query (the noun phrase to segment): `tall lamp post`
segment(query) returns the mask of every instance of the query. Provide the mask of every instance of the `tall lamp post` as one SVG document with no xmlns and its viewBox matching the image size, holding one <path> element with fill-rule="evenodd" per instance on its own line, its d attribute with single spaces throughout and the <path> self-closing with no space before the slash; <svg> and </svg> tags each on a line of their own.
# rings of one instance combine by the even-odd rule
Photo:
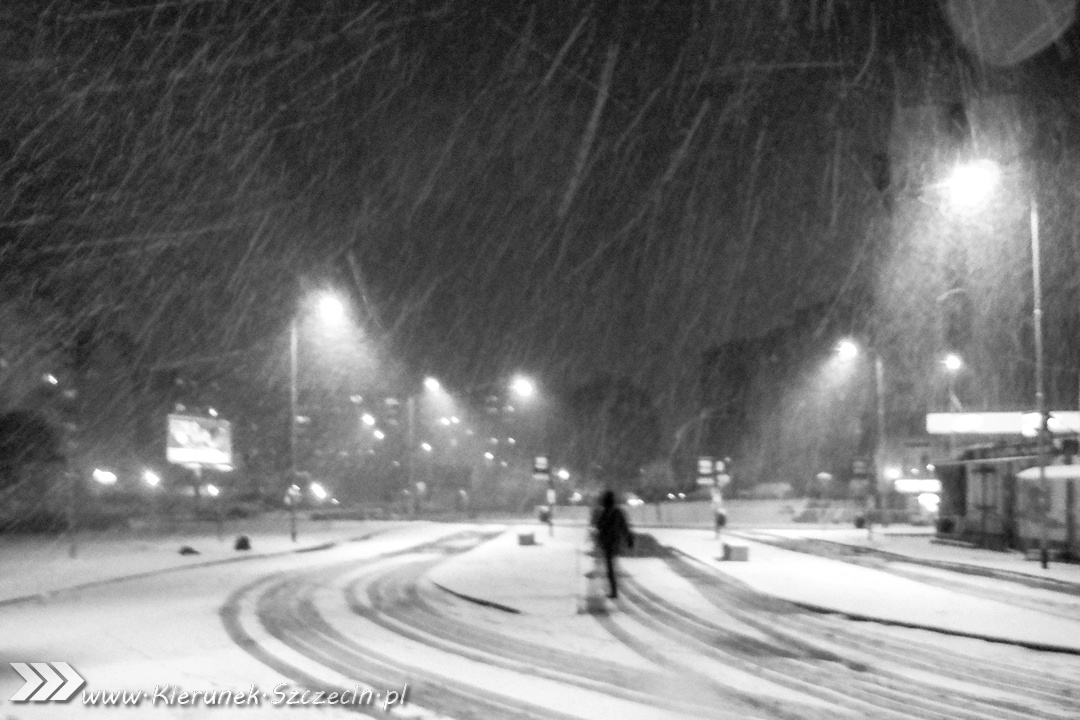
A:
<svg viewBox="0 0 1080 720">
<path fill-rule="evenodd" d="M 1037 193 L 1033 187 L 1028 193 L 1028 208 L 1032 275 L 1033 309 L 1032 313 L 1035 357 L 1035 401 L 1039 422 L 1037 434 L 1037 448 L 1041 502 L 1040 559 L 1043 568 L 1047 568 L 1049 563 L 1048 537 L 1049 531 L 1049 510 L 1050 490 L 1045 468 L 1048 462 L 1047 413 L 1045 394 L 1045 362 L 1044 351 L 1039 213 Z M 970 207 L 984 200 L 1000 182 L 1001 170 L 995 161 L 985 159 L 958 166 L 953 171 L 946 183 L 952 197 L 957 204 Z"/>
<path fill-rule="evenodd" d="M 290 468 L 290 483 L 286 498 L 290 513 L 290 538 L 294 543 L 297 539 L 297 529 L 296 506 L 302 494 L 293 491 L 298 472 L 298 369 L 299 327 L 300 313 L 298 310 L 290 320 L 290 374 L 289 394 L 290 406 L 290 437 L 289 446 Z M 346 316 L 345 305 L 335 296 L 327 293 L 319 296 L 316 309 L 319 319 L 325 322 L 339 322 Z"/>
<path fill-rule="evenodd" d="M 874 510 L 879 510 L 881 504 L 880 489 L 881 479 L 884 473 L 884 452 L 886 432 L 885 423 L 884 364 L 879 352 L 872 352 L 873 364 L 873 384 L 875 400 L 876 431 L 874 435 L 873 463 L 874 467 L 873 480 L 870 499 Z M 836 349 L 839 359 L 844 362 L 849 362 L 855 359 L 860 353 L 859 347 L 853 340 L 842 340 Z M 867 517 L 867 524 L 870 525 L 870 519 Z"/>
</svg>

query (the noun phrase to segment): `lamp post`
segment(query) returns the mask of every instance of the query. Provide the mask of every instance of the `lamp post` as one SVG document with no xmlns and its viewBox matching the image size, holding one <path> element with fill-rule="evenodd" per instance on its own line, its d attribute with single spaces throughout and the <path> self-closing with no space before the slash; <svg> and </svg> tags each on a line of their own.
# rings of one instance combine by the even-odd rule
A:
<svg viewBox="0 0 1080 720">
<path fill-rule="evenodd" d="M 289 446 L 290 468 L 290 479 L 286 500 L 290 513 L 290 538 L 294 543 L 297 539 L 297 528 L 296 505 L 301 494 L 293 492 L 293 485 L 297 479 L 298 469 L 297 449 L 298 443 L 298 362 L 299 336 L 299 311 L 292 316 L 290 323 L 290 346 L 289 350 L 290 366 L 289 370 L 290 434 Z M 346 315 L 344 304 L 334 295 L 327 293 L 319 296 L 317 304 L 317 316 L 324 322 L 340 322 Z"/>
<path fill-rule="evenodd" d="M 1035 403 L 1039 421 L 1037 433 L 1037 450 L 1041 501 L 1040 552 L 1041 565 L 1045 570 L 1049 563 L 1048 537 L 1049 531 L 1049 510 L 1050 490 L 1045 469 L 1048 461 L 1047 412 L 1045 394 L 1045 360 L 1044 351 L 1039 213 L 1037 191 L 1033 188 L 1028 193 L 1028 213 L 1031 255 L 1033 305 L 1032 313 L 1035 357 Z M 984 159 L 956 167 L 948 179 L 946 185 L 954 201 L 961 205 L 969 207 L 985 199 L 999 183 L 1001 175 L 1000 167 L 993 161 Z"/>
<path fill-rule="evenodd" d="M 873 460 L 874 467 L 870 499 L 872 505 L 872 509 L 879 510 L 881 505 L 880 488 L 881 480 L 884 470 L 884 451 L 886 435 L 885 418 L 884 365 L 880 354 L 873 351 L 873 384 L 875 399 L 875 409 L 876 425 L 874 437 Z M 860 353 L 858 344 L 847 338 L 839 343 L 836 350 L 837 355 L 842 362 L 849 362 L 855 359 Z M 867 527 L 871 526 L 871 520 L 867 516 Z"/>
</svg>

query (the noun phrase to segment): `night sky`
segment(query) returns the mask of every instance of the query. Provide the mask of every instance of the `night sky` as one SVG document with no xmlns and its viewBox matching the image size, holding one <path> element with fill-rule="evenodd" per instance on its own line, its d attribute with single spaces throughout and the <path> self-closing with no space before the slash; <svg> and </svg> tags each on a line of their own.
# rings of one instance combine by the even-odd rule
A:
<svg viewBox="0 0 1080 720">
<path fill-rule="evenodd" d="M 1 9 L 4 107 L 0 112 L 0 209 L 5 292 L 25 298 L 64 335 L 88 326 L 114 329 L 141 365 L 235 358 L 280 369 L 286 327 L 306 293 L 327 287 L 348 294 L 361 333 L 388 367 L 432 373 L 466 384 L 529 370 L 552 386 L 568 386 L 603 371 L 626 376 L 645 389 L 668 418 L 684 415 L 694 396 L 702 351 L 734 337 L 760 335 L 812 305 L 860 301 L 872 281 L 873 222 L 887 211 L 881 189 L 892 107 L 923 92 L 922 73 L 966 62 L 936 2 L 787 1 L 607 2 L 228 2 L 181 0 L 173 2 L 25 2 Z"/>
</svg>

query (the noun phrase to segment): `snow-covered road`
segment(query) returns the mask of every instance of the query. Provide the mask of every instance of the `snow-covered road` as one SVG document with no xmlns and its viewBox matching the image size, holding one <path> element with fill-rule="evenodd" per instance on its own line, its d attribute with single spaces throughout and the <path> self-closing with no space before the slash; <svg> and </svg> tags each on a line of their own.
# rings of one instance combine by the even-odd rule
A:
<svg viewBox="0 0 1080 720">
<path fill-rule="evenodd" d="M 582 591 L 584 528 L 560 528 L 549 544 L 533 553 L 510 542 L 504 528 L 479 525 L 405 524 L 339 547 L 145 576 L 0 608 L 0 718 L 77 718 L 97 712 L 135 712 L 140 717 L 262 717 L 271 710 L 292 717 L 336 718 L 356 713 L 421 718 L 814 718 L 942 718 L 970 720 L 1077 717 L 1080 657 L 817 614 L 764 593 L 683 553 L 656 552 L 624 559 L 623 596 L 603 612 L 582 613 L 567 598 Z M 5 666 L 10 662 L 67 662 L 88 681 L 68 704 L 8 702 L 23 681 Z M 138 710 L 83 704 L 83 698 L 103 691 L 136 693 Z M 531 594 L 519 613 L 511 612 L 513 594 Z M 484 606 L 463 598 L 466 593 L 501 600 Z M 230 705 L 206 704 L 206 695 L 218 700 L 227 693 Z"/>
</svg>

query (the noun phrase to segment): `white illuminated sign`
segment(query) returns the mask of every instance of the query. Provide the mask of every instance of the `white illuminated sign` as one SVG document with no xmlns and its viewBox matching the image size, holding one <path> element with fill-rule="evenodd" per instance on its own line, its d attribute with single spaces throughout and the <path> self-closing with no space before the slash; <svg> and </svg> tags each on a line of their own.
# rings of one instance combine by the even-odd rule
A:
<svg viewBox="0 0 1080 720">
<path fill-rule="evenodd" d="M 1036 434 L 1038 426 L 1038 414 L 1018 412 L 984 412 L 980 413 L 929 413 L 926 417 L 926 429 L 929 434 L 943 435 L 964 434 L 991 435 L 1019 435 L 1032 437 Z M 1075 433 L 1080 431 L 1080 411 L 1052 411 L 1048 420 L 1048 427 L 1051 433 Z"/>
</svg>

